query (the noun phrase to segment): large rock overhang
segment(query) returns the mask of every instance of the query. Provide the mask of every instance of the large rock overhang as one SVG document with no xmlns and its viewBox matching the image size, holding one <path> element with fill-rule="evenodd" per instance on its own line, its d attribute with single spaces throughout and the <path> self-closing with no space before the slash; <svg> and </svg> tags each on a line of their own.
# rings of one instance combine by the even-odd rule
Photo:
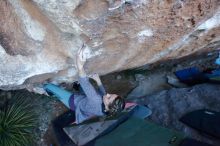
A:
<svg viewBox="0 0 220 146">
<path fill-rule="evenodd" d="M 157 62 L 162 60 L 175 59 L 201 51 L 210 51 L 218 49 L 220 42 L 220 9 L 218 0 L 207 1 L 207 0 L 192 0 L 180 1 L 168 0 L 164 1 L 134 0 L 73 0 L 54 1 L 42 0 L 34 0 L 30 1 L 24 0 L 1 0 L 0 6 L 0 89 L 32 88 L 46 81 L 59 83 L 66 82 L 71 82 L 77 79 L 77 71 L 75 65 L 75 58 L 77 51 L 84 44 L 86 45 L 85 52 L 87 58 L 87 62 L 85 66 L 87 73 L 93 73 L 106 74 L 112 72 L 136 67 Z"/>
</svg>

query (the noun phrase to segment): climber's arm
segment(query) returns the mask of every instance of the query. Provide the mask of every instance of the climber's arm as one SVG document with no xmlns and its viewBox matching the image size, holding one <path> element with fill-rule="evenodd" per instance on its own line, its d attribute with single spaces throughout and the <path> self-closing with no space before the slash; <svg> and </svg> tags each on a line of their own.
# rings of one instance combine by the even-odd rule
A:
<svg viewBox="0 0 220 146">
<path fill-rule="evenodd" d="M 85 77 L 86 75 L 86 73 L 84 69 L 84 65 L 86 61 L 86 57 L 84 53 L 83 55 L 83 51 L 85 46 L 84 43 L 81 49 L 79 49 L 76 59 L 76 62 L 78 71 L 79 77 Z"/>
<path fill-rule="evenodd" d="M 95 103 L 95 101 L 99 101 L 100 100 L 95 89 L 90 82 L 88 77 L 87 77 L 86 73 L 84 69 L 84 65 L 86 61 L 86 57 L 84 53 L 83 52 L 85 46 L 83 45 L 81 49 L 79 50 L 77 56 L 77 60 L 76 60 L 79 76 L 79 81 L 82 88 L 84 92 L 85 93 L 88 100 L 88 101 L 92 101 L 92 103 Z"/>
<path fill-rule="evenodd" d="M 95 80 L 99 88 L 99 90 L 103 97 L 106 93 L 106 92 L 101 80 L 98 74 L 94 74 L 90 76 L 91 78 Z"/>
</svg>

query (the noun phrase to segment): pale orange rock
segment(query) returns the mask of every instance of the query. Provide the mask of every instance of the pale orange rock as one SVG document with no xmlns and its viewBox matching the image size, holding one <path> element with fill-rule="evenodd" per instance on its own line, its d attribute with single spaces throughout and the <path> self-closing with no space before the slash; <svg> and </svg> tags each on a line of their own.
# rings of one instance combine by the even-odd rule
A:
<svg viewBox="0 0 220 146">
<path fill-rule="evenodd" d="M 0 3 L 0 69 L 0 85 L 1 89 L 33 88 L 47 81 L 56 83 L 71 82 L 77 79 L 77 71 L 75 67 L 75 57 L 78 49 L 82 47 L 83 43 L 86 45 L 85 52 L 87 56 L 86 70 L 89 74 L 92 73 L 106 74 L 112 72 L 141 66 L 154 63 L 158 61 L 170 59 L 176 59 L 196 52 L 213 50 L 218 48 L 220 44 L 220 9 L 218 0 L 206 1 L 208 0 L 167 0 L 163 1 L 157 0 L 153 1 L 147 0 L 65 0 L 61 1 L 35 0 L 31 1 L 27 0 L 2 0 Z"/>
</svg>

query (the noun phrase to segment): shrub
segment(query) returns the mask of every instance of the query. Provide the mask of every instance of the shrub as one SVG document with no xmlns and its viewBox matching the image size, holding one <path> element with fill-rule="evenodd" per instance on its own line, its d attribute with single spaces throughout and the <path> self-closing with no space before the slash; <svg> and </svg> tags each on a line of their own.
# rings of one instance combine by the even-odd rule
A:
<svg viewBox="0 0 220 146">
<path fill-rule="evenodd" d="M 19 98 L 7 106 L 4 107 L 0 112 L 0 146 L 24 146 L 29 145 L 32 143 L 33 139 L 33 129 L 36 125 L 36 117 L 32 108 L 30 102 L 29 102 L 23 98 Z"/>
</svg>

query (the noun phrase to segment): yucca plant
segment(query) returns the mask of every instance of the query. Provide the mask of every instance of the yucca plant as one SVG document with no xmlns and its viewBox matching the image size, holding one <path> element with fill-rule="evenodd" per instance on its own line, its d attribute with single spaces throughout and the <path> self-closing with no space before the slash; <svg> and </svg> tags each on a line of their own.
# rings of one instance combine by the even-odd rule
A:
<svg viewBox="0 0 220 146">
<path fill-rule="evenodd" d="M 0 111 L 0 146 L 24 146 L 31 145 L 33 138 L 33 129 L 36 125 L 36 117 L 32 108 L 30 102 L 29 102 L 23 98 L 18 98 L 13 102 Z"/>
</svg>

